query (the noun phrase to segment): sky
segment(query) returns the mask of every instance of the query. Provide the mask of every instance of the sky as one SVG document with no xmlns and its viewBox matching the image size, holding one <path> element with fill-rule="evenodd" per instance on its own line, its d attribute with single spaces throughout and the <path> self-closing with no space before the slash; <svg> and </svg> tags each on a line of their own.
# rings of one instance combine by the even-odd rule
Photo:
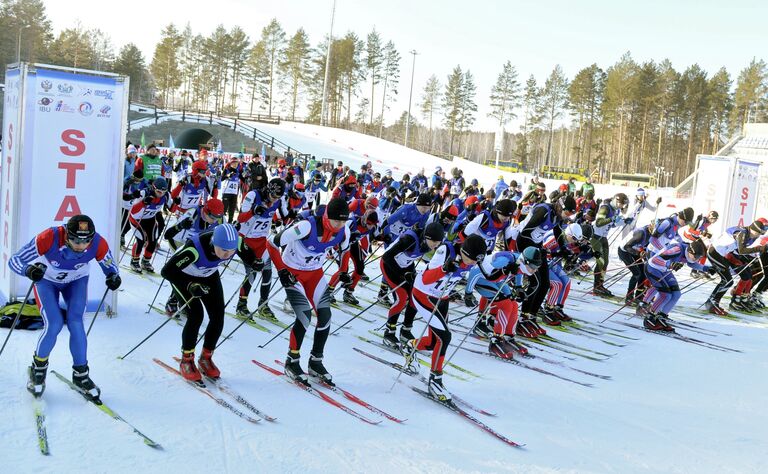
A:
<svg viewBox="0 0 768 474">
<path fill-rule="evenodd" d="M 517 70 L 521 84 L 533 74 L 541 85 L 557 63 L 569 78 L 594 62 L 606 70 L 629 50 L 636 61 L 670 59 L 678 71 L 696 62 L 711 75 L 724 66 L 734 79 L 753 57 L 766 59 L 768 2 L 744 0 L 653 0 L 635 1 L 619 0 L 475 1 L 437 0 L 337 0 L 333 36 L 342 36 L 351 30 L 363 39 L 374 27 L 385 41 L 392 40 L 402 56 L 399 92 L 397 99 L 385 117 L 389 123 L 407 110 L 413 57 L 408 51 L 417 51 L 414 79 L 412 113 L 420 120 L 416 105 L 427 78 L 434 73 L 445 84 L 447 76 L 456 65 L 471 71 L 476 81 L 478 110 L 475 129 L 493 131 L 499 127 L 488 116 L 490 91 L 505 61 L 510 60 Z M 329 31 L 333 0 L 219 0 L 215 2 L 196 0 L 131 0 L 114 11 L 102 0 L 76 0 L 68 2 L 45 0 L 47 11 L 56 31 L 74 26 L 78 20 L 84 28 L 99 28 L 109 34 L 116 49 L 129 42 L 137 44 L 149 62 L 163 26 L 172 22 L 182 27 L 188 22 L 195 33 L 207 34 L 220 24 L 228 28 L 238 25 L 255 41 L 263 28 L 272 18 L 277 18 L 290 37 L 301 26 L 308 32 L 312 46 L 318 44 Z M 513 121 L 506 129 L 513 132 L 517 126 Z"/>
</svg>

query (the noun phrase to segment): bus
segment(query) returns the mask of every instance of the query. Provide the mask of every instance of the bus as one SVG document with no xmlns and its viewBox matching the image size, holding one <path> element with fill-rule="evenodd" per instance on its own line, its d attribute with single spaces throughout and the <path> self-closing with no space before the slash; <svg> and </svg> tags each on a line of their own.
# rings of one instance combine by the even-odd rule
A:
<svg viewBox="0 0 768 474">
<path fill-rule="evenodd" d="M 522 167 L 522 162 L 518 161 L 498 161 L 498 169 L 509 172 L 516 173 L 523 172 Z M 486 160 L 485 163 L 486 166 L 496 167 L 496 163 L 495 160 Z"/>
<path fill-rule="evenodd" d="M 614 185 L 634 187 L 653 188 L 657 188 L 656 177 L 652 175 L 646 174 L 618 173 L 611 173 L 609 184 Z"/>
<path fill-rule="evenodd" d="M 557 167 L 544 165 L 541 170 L 541 177 L 549 179 L 553 179 L 568 180 L 572 178 L 578 181 L 585 181 L 587 176 L 588 171 L 586 168 L 568 167 Z"/>
</svg>

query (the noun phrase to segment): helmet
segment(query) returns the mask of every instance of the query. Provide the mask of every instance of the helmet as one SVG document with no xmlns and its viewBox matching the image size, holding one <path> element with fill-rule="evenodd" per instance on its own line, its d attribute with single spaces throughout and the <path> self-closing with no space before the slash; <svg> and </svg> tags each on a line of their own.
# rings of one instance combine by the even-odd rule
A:
<svg viewBox="0 0 768 474">
<path fill-rule="evenodd" d="M 363 215 L 361 221 L 362 222 L 367 225 L 375 225 L 379 223 L 379 219 L 378 214 L 375 210 L 369 208 Z"/>
<path fill-rule="evenodd" d="M 438 173 L 442 172 L 442 170 L 441 166 L 436 166 L 434 171 L 436 172 L 434 173 Z"/>
<path fill-rule="evenodd" d="M 618 208 L 624 208 L 628 205 L 629 201 L 628 198 L 625 193 L 620 193 L 616 194 L 614 198 L 614 202 Z"/>
<path fill-rule="evenodd" d="M 759 233 L 763 233 L 766 229 L 766 227 L 764 223 L 759 220 L 755 220 L 749 227 L 749 231 L 754 231 Z"/>
<path fill-rule="evenodd" d="M 451 169 L 451 175 L 454 177 L 459 177 L 460 174 L 460 170 L 457 168 L 455 167 Z"/>
<path fill-rule="evenodd" d="M 691 207 L 687 207 L 682 211 L 678 212 L 678 217 L 682 219 L 687 223 L 689 223 L 693 221 L 694 217 L 694 211 Z"/>
<path fill-rule="evenodd" d="M 196 161 L 192 164 L 192 171 L 193 175 L 201 171 L 206 172 L 208 168 L 208 164 L 204 161 L 200 160 Z"/>
<path fill-rule="evenodd" d="M 431 206 L 432 202 L 430 195 L 426 193 L 422 193 L 417 197 L 416 204 L 418 206 Z"/>
<path fill-rule="evenodd" d="M 227 223 L 218 225 L 214 228 L 212 241 L 214 245 L 224 250 L 228 250 L 229 251 L 237 249 L 239 240 L 238 232 L 232 224 Z"/>
<path fill-rule="evenodd" d="M 485 240 L 477 234 L 470 234 L 461 245 L 461 253 L 471 260 L 478 261 L 482 260 L 486 253 L 487 249 Z"/>
<path fill-rule="evenodd" d="M 267 184 L 267 190 L 269 194 L 273 196 L 282 197 L 285 192 L 286 184 L 284 180 L 280 178 L 274 178 Z"/>
<path fill-rule="evenodd" d="M 443 226 L 436 222 L 432 222 L 426 226 L 423 232 L 423 238 L 439 242 L 443 240 L 445 234 Z"/>
<path fill-rule="evenodd" d="M 387 186 L 386 193 L 388 195 L 395 195 L 398 193 L 398 189 L 397 188 L 393 186 L 389 186 L 388 188 Z"/>
<path fill-rule="evenodd" d="M 569 235 L 575 239 L 575 240 L 579 241 L 583 239 L 582 227 L 580 224 L 572 223 L 565 228 L 565 234 Z"/>
<path fill-rule="evenodd" d="M 294 190 L 298 192 L 304 192 L 305 190 L 305 185 L 301 183 L 296 183 L 294 186 Z"/>
<path fill-rule="evenodd" d="M 455 221 L 457 218 L 459 213 L 458 209 L 455 205 L 451 205 L 445 209 L 440 213 L 440 219 L 450 219 Z"/>
<path fill-rule="evenodd" d="M 403 181 L 410 181 L 410 175 L 407 173 L 403 175 L 402 180 Z"/>
<path fill-rule="evenodd" d="M 686 244 L 690 244 L 694 241 L 700 238 L 700 232 L 697 230 L 689 226 L 681 226 L 678 231 L 678 234 L 682 243 Z"/>
<path fill-rule="evenodd" d="M 74 241 L 77 243 L 86 243 L 91 242 L 95 234 L 95 226 L 91 218 L 86 215 L 75 215 L 68 220 L 66 226 L 67 236 L 68 240 Z"/>
<path fill-rule="evenodd" d="M 478 200 L 477 196 L 471 196 L 464 200 L 464 205 L 467 209 L 474 205 L 478 202 Z"/>
<path fill-rule="evenodd" d="M 344 199 L 340 198 L 335 198 L 330 201 L 326 207 L 326 216 L 330 219 L 337 220 L 341 220 L 345 221 L 349 219 L 349 208 L 347 203 Z"/>
<path fill-rule="evenodd" d="M 479 183 L 477 179 L 472 179 L 470 183 L 470 184 L 474 186 L 478 186 Z"/>
<path fill-rule="evenodd" d="M 533 267 L 537 267 L 541 266 L 542 262 L 541 250 L 536 247 L 531 246 L 523 250 L 521 257 L 524 263 L 529 266 Z"/>
<path fill-rule="evenodd" d="M 562 193 L 567 193 L 568 191 L 568 186 L 565 182 L 558 187 L 558 190 Z"/>
<path fill-rule="evenodd" d="M 379 172 L 375 172 L 374 175 L 374 179 L 380 179 L 381 177 L 381 173 Z"/>
<path fill-rule="evenodd" d="M 513 201 L 509 199 L 502 199 L 495 204 L 494 208 L 497 214 L 508 217 L 512 215 L 515 211 L 516 207 Z"/>
<path fill-rule="evenodd" d="M 584 240 L 589 240 L 593 238 L 594 234 L 594 230 L 592 226 L 588 224 L 581 224 L 582 235 Z"/>
<path fill-rule="evenodd" d="M 370 197 L 366 198 L 365 203 L 366 208 L 373 209 L 377 208 L 379 204 L 379 201 L 377 197 L 373 196 L 368 196 Z"/>
<path fill-rule="evenodd" d="M 166 179 L 163 177 L 156 177 L 153 182 L 153 186 L 156 190 L 167 191 L 168 187 L 168 183 Z"/>
<path fill-rule="evenodd" d="M 223 217 L 224 213 L 224 207 L 223 203 L 220 199 L 216 198 L 212 198 L 207 200 L 203 208 L 203 209 L 208 215 L 218 219 Z"/>
<path fill-rule="evenodd" d="M 395 192 L 399 191 L 399 190 L 401 186 L 400 182 L 394 181 L 393 181 L 390 186 L 390 188 L 393 188 L 397 191 Z"/>
</svg>

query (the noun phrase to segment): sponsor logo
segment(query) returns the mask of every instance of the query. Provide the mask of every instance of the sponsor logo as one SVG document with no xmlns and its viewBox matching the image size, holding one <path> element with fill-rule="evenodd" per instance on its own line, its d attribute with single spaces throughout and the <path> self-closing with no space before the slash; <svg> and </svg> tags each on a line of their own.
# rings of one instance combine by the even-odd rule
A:
<svg viewBox="0 0 768 474">
<path fill-rule="evenodd" d="M 58 112 L 72 113 L 75 112 L 75 109 L 67 104 L 62 100 L 59 100 L 55 108 L 55 111 Z"/>
<path fill-rule="evenodd" d="M 99 113 L 98 111 L 97 116 L 98 117 L 108 118 L 111 117 L 110 110 L 111 112 L 111 107 L 107 105 L 105 105 L 99 109 Z"/>
<path fill-rule="evenodd" d="M 57 86 L 57 90 L 58 90 L 60 96 L 71 96 L 74 88 L 71 84 L 66 83 L 62 83 Z"/>
<path fill-rule="evenodd" d="M 52 104 L 53 100 L 48 97 L 42 97 L 38 102 L 39 106 L 39 110 L 42 112 L 49 112 L 51 111 L 51 107 L 50 105 Z"/>
<path fill-rule="evenodd" d="M 52 89 L 53 85 L 50 80 L 43 80 L 40 84 L 41 89 L 43 89 L 43 91 L 48 92 Z"/>
<path fill-rule="evenodd" d="M 74 266 L 75 271 L 76 270 L 78 270 L 88 264 L 86 263 L 79 263 Z"/>
<path fill-rule="evenodd" d="M 80 114 L 84 116 L 90 116 L 93 112 L 94 109 L 91 103 L 87 102 L 81 102 L 78 109 Z"/>
<path fill-rule="evenodd" d="M 80 95 L 83 96 L 88 96 L 92 95 L 93 90 L 92 89 L 87 87 L 79 86 L 80 88 Z"/>
<path fill-rule="evenodd" d="M 50 262 L 53 267 L 57 267 L 57 269 L 60 265 L 59 261 L 53 260 Z"/>
<path fill-rule="evenodd" d="M 112 100 L 113 98 L 114 91 L 105 89 L 106 90 L 98 90 L 98 89 L 93 92 L 96 97 L 100 97 L 108 100 Z"/>
</svg>

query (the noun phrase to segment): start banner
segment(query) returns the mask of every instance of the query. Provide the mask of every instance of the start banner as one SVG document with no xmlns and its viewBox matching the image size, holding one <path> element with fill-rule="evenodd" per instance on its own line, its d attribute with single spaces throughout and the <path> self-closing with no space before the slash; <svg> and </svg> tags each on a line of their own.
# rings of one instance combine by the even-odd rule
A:
<svg viewBox="0 0 768 474">
<path fill-rule="evenodd" d="M 94 220 L 97 232 L 107 240 L 114 255 L 119 257 L 118 235 L 119 203 L 122 179 L 122 165 L 127 115 L 127 78 L 113 74 L 23 63 L 9 66 L 5 78 L 18 78 L 21 92 L 18 112 L 8 114 L 9 103 L 5 105 L 4 117 L 10 122 L 16 119 L 19 123 L 4 125 L 4 133 L 13 127 L 17 148 L 9 147 L 2 163 L 9 168 L 4 170 L 2 184 L 3 214 L 0 223 L 6 231 L 3 240 L 3 268 L 0 272 L 0 294 L 3 300 L 23 296 L 28 285 L 27 280 L 11 273 L 6 262 L 9 256 L 45 228 L 63 224 L 73 215 L 87 214 Z M 93 261 L 89 286 L 88 309 L 94 311 L 105 288 L 101 270 Z M 15 179 L 5 179 L 5 172 L 15 175 Z"/>
</svg>

